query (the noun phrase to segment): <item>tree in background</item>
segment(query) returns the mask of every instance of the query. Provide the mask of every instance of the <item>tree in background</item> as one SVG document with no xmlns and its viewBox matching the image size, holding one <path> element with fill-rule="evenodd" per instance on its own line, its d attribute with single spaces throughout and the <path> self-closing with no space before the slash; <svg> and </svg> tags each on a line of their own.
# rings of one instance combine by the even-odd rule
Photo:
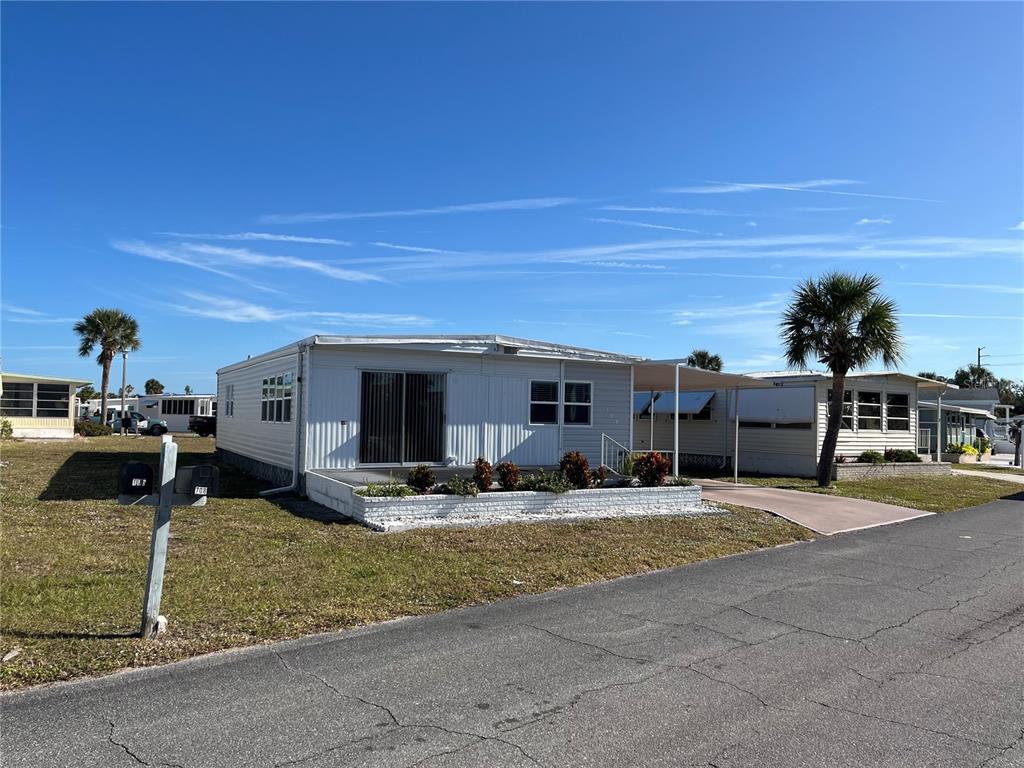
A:
<svg viewBox="0 0 1024 768">
<path fill-rule="evenodd" d="M 842 416 L 842 406 L 846 376 L 851 370 L 865 367 L 878 357 L 886 368 L 893 368 L 902 360 L 903 350 L 895 302 L 879 294 L 880 279 L 872 275 L 859 276 L 835 272 L 804 281 L 798 286 L 781 322 L 781 332 L 787 363 L 791 368 L 806 369 L 812 359 L 826 366 L 832 375 L 828 420 L 817 468 L 817 482 L 821 488 L 830 484 Z"/>
<path fill-rule="evenodd" d="M 1000 379 L 997 384 L 1000 403 L 1012 406 L 1012 411 L 1013 415 L 1017 415 L 1024 414 L 1024 381 L 1015 381 L 1008 379 Z"/>
<path fill-rule="evenodd" d="M 164 391 L 164 386 L 156 378 L 150 378 L 144 384 L 144 388 L 145 394 L 150 395 L 162 394 Z"/>
<path fill-rule="evenodd" d="M 959 387 L 970 388 L 996 387 L 999 381 L 994 374 L 988 369 L 983 366 L 975 364 L 971 364 L 964 368 L 958 368 L 950 381 Z"/>
<path fill-rule="evenodd" d="M 134 389 L 133 385 L 129 384 L 123 388 L 123 397 L 130 397 L 134 394 Z M 120 387 L 117 393 L 118 398 L 122 397 L 122 390 Z"/>
<path fill-rule="evenodd" d="M 191 389 L 190 385 L 186 385 L 184 388 L 184 394 L 187 395 L 191 395 L 193 392 L 192 387 Z"/>
<path fill-rule="evenodd" d="M 945 383 L 950 381 L 947 377 L 938 374 L 934 372 L 928 371 L 924 371 L 917 374 L 920 378 L 926 378 L 931 380 Z"/>
<path fill-rule="evenodd" d="M 115 355 L 123 350 L 136 351 L 141 347 L 138 323 L 133 317 L 118 309 L 112 308 L 97 308 L 73 325 L 73 330 L 80 338 L 79 355 L 87 358 L 97 347 L 99 351 L 96 359 L 102 370 L 101 389 L 102 394 L 101 407 L 101 420 L 106 417 L 109 388 L 110 368 Z"/>
<path fill-rule="evenodd" d="M 93 399 L 99 396 L 99 394 L 90 383 L 79 388 L 76 393 L 76 397 L 82 402 Z"/>
<path fill-rule="evenodd" d="M 687 357 L 685 361 L 687 366 L 697 368 L 718 372 L 721 372 L 723 365 L 722 358 L 718 355 L 704 349 L 694 349 Z"/>
</svg>

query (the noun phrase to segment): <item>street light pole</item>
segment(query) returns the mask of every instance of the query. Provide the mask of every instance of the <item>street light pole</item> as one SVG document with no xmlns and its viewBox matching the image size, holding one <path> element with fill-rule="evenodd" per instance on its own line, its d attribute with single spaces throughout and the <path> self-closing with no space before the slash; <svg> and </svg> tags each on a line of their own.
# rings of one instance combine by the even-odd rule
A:
<svg viewBox="0 0 1024 768">
<path fill-rule="evenodd" d="M 121 431 L 123 435 L 128 435 L 128 429 L 125 424 L 126 396 L 126 376 L 127 354 L 127 349 L 122 349 L 122 376 L 121 399 Z"/>
</svg>

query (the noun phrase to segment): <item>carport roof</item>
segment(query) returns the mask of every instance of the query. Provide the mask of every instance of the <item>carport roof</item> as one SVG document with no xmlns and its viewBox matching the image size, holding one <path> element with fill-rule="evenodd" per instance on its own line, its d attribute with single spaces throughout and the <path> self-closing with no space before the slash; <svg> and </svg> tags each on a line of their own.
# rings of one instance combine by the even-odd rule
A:
<svg viewBox="0 0 1024 768">
<path fill-rule="evenodd" d="M 653 391 L 672 392 L 676 390 L 675 376 L 677 367 L 679 372 L 679 391 L 701 391 L 738 388 L 767 388 L 773 386 L 770 382 L 763 381 L 744 375 L 723 373 L 690 367 L 682 359 L 669 359 L 667 360 L 646 360 L 634 364 L 634 383 L 633 388 L 635 392 Z"/>
</svg>

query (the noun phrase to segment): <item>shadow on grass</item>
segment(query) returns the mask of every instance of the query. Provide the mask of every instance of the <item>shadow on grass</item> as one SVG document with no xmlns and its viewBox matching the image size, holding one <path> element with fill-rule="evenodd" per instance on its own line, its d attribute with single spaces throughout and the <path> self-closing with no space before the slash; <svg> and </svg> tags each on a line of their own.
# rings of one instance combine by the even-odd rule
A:
<svg viewBox="0 0 1024 768">
<path fill-rule="evenodd" d="M 267 497 L 267 501 L 271 502 L 280 509 L 296 517 L 328 525 L 360 525 L 357 521 L 318 503 L 308 499 L 304 499 L 292 494 L 283 494 L 278 496 Z"/>
<path fill-rule="evenodd" d="M 157 475 L 158 471 L 159 454 L 155 452 L 111 451 L 78 451 L 71 455 L 55 472 L 38 498 L 47 501 L 116 500 L 118 471 L 123 462 L 138 461 L 149 464 Z M 253 478 L 234 466 L 220 461 L 214 452 L 193 452 L 179 449 L 178 467 L 200 464 L 212 464 L 220 468 L 220 488 L 217 498 L 256 498 L 261 490 L 271 487 L 269 483 Z"/>
<path fill-rule="evenodd" d="M 131 632 L 113 633 L 60 631 L 41 632 L 34 632 L 15 630 L 4 630 L 5 637 L 26 639 L 45 640 L 115 640 L 141 638 L 140 629 Z"/>
</svg>

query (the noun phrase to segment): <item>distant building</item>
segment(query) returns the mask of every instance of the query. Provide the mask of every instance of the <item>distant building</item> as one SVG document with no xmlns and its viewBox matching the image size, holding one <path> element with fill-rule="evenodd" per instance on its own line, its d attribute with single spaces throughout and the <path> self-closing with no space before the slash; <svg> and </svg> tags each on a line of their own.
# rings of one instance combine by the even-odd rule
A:
<svg viewBox="0 0 1024 768">
<path fill-rule="evenodd" d="M 0 415 L 11 424 L 14 438 L 72 438 L 74 434 L 75 402 L 75 390 L 90 381 L 48 376 L 10 373 L 0 373 Z"/>
</svg>

